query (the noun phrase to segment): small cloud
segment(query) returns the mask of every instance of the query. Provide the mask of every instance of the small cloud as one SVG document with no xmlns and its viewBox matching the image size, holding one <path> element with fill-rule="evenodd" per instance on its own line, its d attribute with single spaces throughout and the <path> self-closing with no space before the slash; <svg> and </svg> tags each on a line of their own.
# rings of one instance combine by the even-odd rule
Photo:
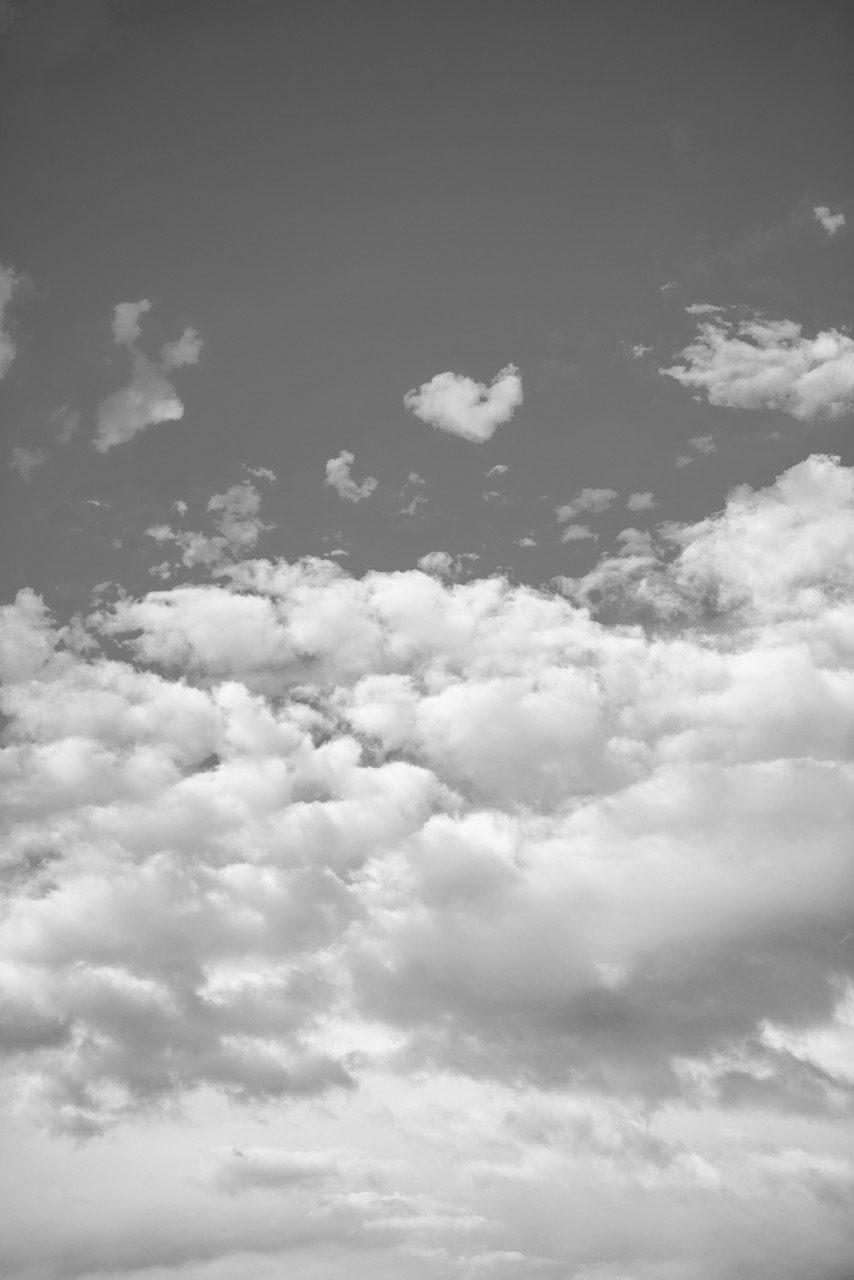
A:
<svg viewBox="0 0 854 1280">
<path fill-rule="evenodd" d="M 68 444 L 78 431 L 81 419 L 80 411 L 72 409 L 68 406 L 62 406 L 53 410 L 50 415 L 50 424 L 59 443 Z"/>
<path fill-rule="evenodd" d="M 683 467 L 691 464 L 694 462 L 694 458 L 689 455 L 682 454 L 677 456 L 675 460 L 675 465 L 678 467 Z"/>
<path fill-rule="evenodd" d="M 343 548 L 337 548 L 328 552 L 328 556 L 336 558 L 350 557 L 350 552 Z"/>
<path fill-rule="evenodd" d="M 0 378 L 4 377 L 15 358 L 16 350 L 16 345 L 5 324 L 5 317 L 8 306 L 19 291 L 23 280 L 12 268 L 0 265 Z"/>
<path fill-rule="evenodd" d="M 327 461 L 325 484 L 335 489 L 343 499 L 356 503 L 371 496 L 378 486 L 376 478 L 369 476 L 359 485 L 351 478 L 350 470 L 355 458 L 352 452 L 343 450 L 338 456 Z"/>
<path fill-rule="evenodd" d="M 626 504 L 628 510 L 635 512 L 640 512 L 650 510 L 658 505 L 650 491 L 638 492 L 630 494 Z"/>
<path fill-rule="evenodd" d="M 833 235 L 846 224 L 846 219 L 843 213 L 832 214 L 830 209 L 826 206 L 815 206 L 813 212 L 816 219 L 829 235 Z"/>
<path fill-rule="evenodd" d="M 677 288 L 677 282 L 673 280 L 669 280 L 660 286 L 660 292 L 665 293 Z"/>
<path fill-rule="evenodd" d="M 630 527 L 619 532 L 616 536 L 617 541 L 623 544 L 618 554 L 623 556 L 646 555 L 652 554 L 653 550 L 652 536 L 649 532 Z"/>
<path fill-rule="evenodd" d="M 522 383 L 518 368 L 511 363 L 500 370 L 489 386 L 462 375 L 451 372 L 440 373 L 417 389 L 410 390 L 404 397 L 404 406 L 421 420 L 436 428 L 459 436 L 475 443 L 482 443 L 490 439 L 498 426 L 509 421 L 523 400 Z"/>
<path fill-rule="evenodd" d="M 21 446 L 12 449 L 9 464 L 10 468 L 16 471 L 23 480 L 28 483 L 32 480 L 34 472 L 45 463 L 48 455 L 44 449 L 34 449 Z"/>
<path fill-rule="evenodd" d="M 537 545 L 536 540 L 530 536 L 526 536 L 516 540 L 516 545 L 523 547 L 532 547 Z"/>
<path fill-rule="evenodd" d="M 608 488 L 596 488 L 586 487 L 581 490 L 571 502 L 555 508 L 555 512 L 559 523 L 570 519 L 581 512 L 586 512 L 598 514 L 607 510 L 618 496 L 615 490 Z"/>
<path fill-rule="evenodd" d="M 685 307 L 685 311 L 689 314 L 696 315 L 704 315 L 717 314 L 723 311 L 722 307 L 704 303 L 695 303 Z"/>
<path fill-rule="evenodd" d="M 135 344 L 141 335 L 140 317 L 151 310 L 153 304 L 147 299 L 143 299 L 136 302 L 123 302 L 115 305 L 112 326 L 113 341 L 117 345 L 123 345 L 130 348 Z"/>
<path fill-rule="evenodd" d="M 504 464 L 496 464 L 485 473 L 486 477 L 490 477 L 507 473 L 510 469 L 508 465 Z"/>
<path fill-rule="evenodd" d="M 689 443 L 694 449 L 703 454 L 708 454 L 716 450 L 716 445 L 711 435 L 694 437 L 690 439 Z"/>
<path fill-rule="evenodd" d="M 151 303 L 144 299 L 134 303 L 120 303 L 115 307 L 112 325 L 114 343 L 128 348 L 132 359 L 132 376 L 129 385 L 105 398 L 98 407 L 96 436 L 93 442 L 95 448 L 101 452 L 128 441 L 136 434 L 152 425 L 179 420 L 183 417 L 184 407 L 172 384 L 165 376 L 165 372 L 197 360 L 201 342 L 194 330 L 187 329 L 177 342 L 164 346 L 160 365 L 151 360 L 135 345 L 141 333 L 140 316 L 151 309 Z"/>
<path fill-rule="evenodd" d="M 186 515 L 188 511 L 188 506 L 186 502 L 182 500 L 177 500 L 172 504 L 175 511 L 182 516 Z"/>
<path fill-rule="evenodd" d="M 577 524 L 569 524 L 563 531 L 560 542 L 565 543 L 597 538 L 596 536 L 587 525 Z"/>
<path fill-rule="evenodd" d="M 454 559 L 448 552 L 437 551 L 424 554 L 417 562 L 418 568 L 424 572 L 440 577 L 450 576 L 454 569 Z"/>
<path fill-rule="evenodd" d="M 483 493 L 484 500 L 489 501 L 494 501 L 507 502 L 508 500 L 506 495 L 494 490 Z"/>
<path fill-rule="evenodd" d="M 245 467 L 246 471 L 255 478 L 264 479 L 272 483 L 277 482 L 277 476 L 271 469 L 264 467 L 259 467 L 255 468 L 249 467 Z"/>
<path fill-rule="evenodd" d="M 653 348 L 640 343 L 633 345 L 630 349 L 630 354 L 633 359 L 641 359 L 646 353 L 650 352 Z"/>
<path fill-rule="evenodd" d="M 199 358 L 202 345 L 202 340 L 195 329 L 188 327 L 178 339 L 170 343 L 165 343 L 161 350 L 161 364 L 163 368 L 168 370 L 197 363 Z"/>
<path fill-rule="evenodd" d="M 413 471 L 408 474 L 407 483 L 413 485 L 421 485 L 426 484 L 424 480 L 417 472 Z"/>
</svg>

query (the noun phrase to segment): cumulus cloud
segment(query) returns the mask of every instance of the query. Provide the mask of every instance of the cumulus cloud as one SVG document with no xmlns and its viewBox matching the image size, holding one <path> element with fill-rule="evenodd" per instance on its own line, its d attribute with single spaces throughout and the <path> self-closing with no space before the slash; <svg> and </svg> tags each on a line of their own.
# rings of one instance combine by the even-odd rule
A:
<svg viewBox="0 0 854 1280">
<path fill-rule="evenodd" d="M 719 1277 L 842 1276 L 850 1254 L 852 1168 L 837 1135 L 854 1097 L 850 832 L 854 814 L 854 471 L 818 454 L 760 490 L 741 485 L 709 519 L 620 534 L 621 552 L 552 591 L 516 585 L 499 575 L 462 582 L 421 570 L 352 576 L 328 560 L 241 560 L 241 523 L 258 516 L 249 497 L 220 494 L 211 510 L 238 550 L 213 580 L 100 601 L 89 619 L 61 626 L 32 591 L 2 609 L 4 849 L 1 858 L 0 979 L 7 1077 L 19 1108 L 50 1128 L 83 1138 L 142 1114 L 159 1117 L 200 1088 L 277 1116 L 284 1131 L 214 1152 L 193 1178 L 217 1244 L 189 1276 L 329 1272 L 393 1277 L 603 1275 Z M 195 1265 L 199 1217 L 182 1229 L 177 1212 L 160 1254 L 135 1255 L 133 1266 Z M 68 1228 L 65 1253 L 104 1273 L 130 1265 Z M 346 1136 L 306 1141 L 307 1115 Z M 351 1133 L 372 1134 L 377 1151 L 357 1151 Z M 209 1269 L 228 1255 L 233 1271 Z"/>
<path fill-rule="evenodd" d="M 510 421 L 523 399 L 522 382 L 517 366 L 509 364 L 499 372 L 488 386 L 464 375 L 447 372 L 438 374 L 419 388 L 410 390 L 404 397 L 404 406 L 417 417 L 430 425 L 477 443 L 489 441 L 498 426 Z"/>
<path fill-rule="evenodd" d="M 142 333 L 140 318 L 152 309 L 152 302 L 144 299 L 137 302 L 118 303 L 114 310 L 112 328 L 114 344 L 127 348 L 131 356 L 132 374 L 130 383 L 100 402 L 97 412 L 97 427 L 93 445 L 100 453 L 124 443 L 149 426 L 182 419 L 185 408 L 166 374 L 179 367 L 197 362 L 201 347 L 201 340 L 195 330 L 187 328 L 178 340 L 163 346 L 159 363 L 152 360 L 136 345 Z"/>
<path fill-rule="evenodd" d="M 658 505 L 650 491 L 636 492 L 629 495 L 626 505 L 627 509 L 633 512 L 638 512 L 650 510 Z"/>
<path fill-rule="evenodd" d="M 571 502 L 555 508 L 555 512 L 559 522 L 563 522 L 572 518 L 582 512 L 588 512 L 594 514 L 602 513 L 612 505 L 618 495 L 615 490 L 608 488 L 594 488 L 588 487 L 582 489 Z"/>
<path fill-rule="evenodd" d="M 590 539 L 595 540 L 596 536 L 587 525 L 573 523 L 566 526 L 561 535 L 561 542 L 565 543 Z"/>
<path fill-rule="evenodd" d="M 360 484 L 352 479 L 351 468 L 355 460 L 353 453 L 343 449 L 337 457 L 329 459 L 326 464 L 326 485 L 335 489 L 341 498 L 357 503 L 371 496 L 377 488 L 377 479 L 368 475 Z"/>
<path fill-rule="evenodd" d="M 703 454 L 708 454 L 716 450 L 716 445 L 711 435 L 692 437 L 688 443 L 697 451 Z"/>
<path fill-rule="evenodd" d="M 816 206 L 813 210 L 814 217 L 829 235 L 833 235 L 846 224 L 846 219 L 844 213 L 833 214 L 828 206 Z"/>
<path fill-rule="evenodd" d="M 757 317 L 738 321 L 716 316 L 699 324 L 698 338 L 680 353 L 684 362 L 660 371 L 685 386 L 703 392 L 711 404 L 732 408 L 752 409 L 769 408 L 781 410 L 802 421 L 841 417 L 854 409 L 854 338 L 836 329 L 825 330 L 812 339 L 803 335 L 800 323 Z"/>
<path fill-rule="evenodd" d="M 22 279 L 12 268 L 0 264 L 0 378 L 4 377 L 12 363 L 16 353 L 16 344 L 6 325 L 6 313 L 11 303 L 21 287 Z"/>
</svg>

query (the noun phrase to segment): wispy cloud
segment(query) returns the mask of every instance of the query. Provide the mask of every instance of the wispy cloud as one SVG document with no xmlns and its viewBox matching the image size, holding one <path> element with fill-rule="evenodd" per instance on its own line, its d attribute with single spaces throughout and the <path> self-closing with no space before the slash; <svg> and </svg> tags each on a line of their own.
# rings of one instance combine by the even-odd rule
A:
<svg viewBox="0 0 854 1280">
<path fill-rule="evenodd" d="M 404 398 L 404 406 L 417 417 L 428 424 L 476 443 L 481 443 L 490 439 L 498 426 L 509 421 L 523 400 L 522 381 L 516 366 L 509 364 L 498 373 L 489 386 L 463 375 L 450 372 L 438 374 L 419 388 L 410 390 Z"/>
<path fill-rule="evenodd" d="M 0 264 L 0 378 L 4 377 L 8 371 L 16 355 L 16 345 L 12 335 L 7 327 L 6 316 L 9 306 L 21 288 L 23 278 L 10 267 Z"/>
<path fill-rule="evenodd" d="M 11 450 L 9 466 L 16 471 L 25 482 L 30 482 L 35 471 L 43 465 L 47 459 L 48 454 L 45 449 L 16 446 Z"/>
</svg>

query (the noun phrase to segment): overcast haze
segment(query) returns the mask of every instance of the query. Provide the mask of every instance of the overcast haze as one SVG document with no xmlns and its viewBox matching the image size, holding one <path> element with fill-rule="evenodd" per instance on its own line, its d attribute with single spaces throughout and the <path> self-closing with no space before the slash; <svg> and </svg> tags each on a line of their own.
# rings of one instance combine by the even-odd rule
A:
<svg viewBox="0 0 854 1280">
<path fill-rule="evenodd" d="M 852 9 L 846 3 L 299 2 L 256 0 L 8 0 L 0 5 L 3 203 L 0 209 L 0 406 L 4 538 L 1 621 L 4 828 L 0 867 L 0 1274 L 23 1280 L 854 1280 L 854 865 L 854 118 Z"/>
</svg>

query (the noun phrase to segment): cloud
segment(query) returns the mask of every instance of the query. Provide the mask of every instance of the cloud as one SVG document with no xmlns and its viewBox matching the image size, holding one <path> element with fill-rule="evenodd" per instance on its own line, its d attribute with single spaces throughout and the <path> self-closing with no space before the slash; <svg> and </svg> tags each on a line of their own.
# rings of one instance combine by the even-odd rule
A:
<svg viewBox="0 0 854 1280">
<path fill-rule="evenodd" d="M 498 372 L 489 386 L 462 375 L 449 372 L 438 374 L 419 388 L 410 390 L 404 397 L 404 406 L 417 417 L 430 425 L 479 444 L 490 439 L 498 426 L 509 421 L 523 400 L 522 383 L 517 366 L 510 364 Z"/>
<path fill-rule="evenodd" d="M 566 526 L 561 535 L 561 542 L 565 543 L 590 539 L 595 539 L 596 536 L 587 525 L 573 523 Z"/>
<path fill-rule="evenodd" d="M 504 464 L 497 464 L 487 470 L 485 474 L 488 477 L 499 475 L 509 472 L 509 467 Z"/>
<path fill-rule="evenodd" d="M 854 406 L 854 339 L 837 329 L 826 330 L 812 339 L 802 336 L 802 326 L 792 321 L 758 317 L 739 321 L 716 317 L 699 325 L 699 337 L 680 353 L 685 363 L 660 370 L 686 387 L 702 390 L 711 404 L 731 408 L 754 409 L 766 408 L 779 409 L 802 421 L 845 416 Z"/>
<path fill-rule="evenodd" d="M 352 479 L 350 471 L 355 459 L 351 452 L 344 450 L 336 457 L 329 459 L 326 464 L 326 485 L 335 489 L 341 498 L 357 503 L 371 496 L 377 488 L 377 478 L 367 476 L 360 485 Z"/>
<path fill-rule="evenodd" d="M 592 488 L 588 487 L 581 490 L 571 502 L 555 508 L 558 521 L 563 522 L 582 512 L 589 512 L 595 514 L 602 513 L 610 507 L 618 496 L 615 490 L 607 488 Z"/>
<path fill-rule="evenodd" d="M 104 399 L 98 406 L 94 447 L 101 452 L 129 441 L 134 435 L 152 425 L 179 420 L 183 417 L 184 407 L 166 373 L 179 366 L 197 362 L 202 342 L 194 330 L 188 328 L 176 342 L 163 346 L 160 364 L 153 361 L 136 345 L 141 334 L 140 317 L 150 311 L 152 306 L 149 300 L 144 299 L 134 303 L 120 303 L 115 307 L 112 328 L 114 342 L 129 349 L 132 363 L 132 377 L 128 385 Z"/>
<path fill-rule="evenodd" d="M 638 492 L 630 494 L 626 504 L 628 510 L 634 512 L 638 512 L 650 510 L 658 505 L 654 499 L 653 494 L 648 492 Z"/>
<path fill-rule="evenodd" d="M 15 470 L 24 481 L 28 483 L 32 480 L 35 471 L 44 464 L 47 459 L 47 452 L 43 449 L 16 446 L 11 450 L 9 466 Z"/>
<path fill-rule="evenodd" d="M 10 304 L 18 293 L 22 285 L 22 278 L 11 268 L 0 264 L 0 380 L 6 375 L 15 357 L 16 351 L 16 344 L 6 325 L 6 313 Z"/>
<path fill-rule="evenodd" d="M 828 206 L 817 206 L 812 210 L 815 218 L 829 235 L 833 235 L 846 224 L 846 219 L 843 213 L 832 214 Z"/>
<path fill-rule="evenodd" d="M 706 435 L 690 438 L 689 443 L 694 449 L 703 454 L 708 454 L 716 450 L 716 445 L 711 435 Z"/>
<path fill-rule="evenodd" d="M 271 528 L 260 519 L 261 495 L 250 482 L 245 481 L 220 494 L 215 494 L 208 500 L 207 511 L 214 514 L 214 534 L 174 530 L 168 525 L 156 525 L 147 529 L 146 534 L 160 544 L 174 543 L 180 548 L 183 566 L 190 568 L 201 565 L 213 570 L 219 570 L 230 561 L 244 556 L 255 547 L 261 533 Z M 167 578 L 172 570 L 167 561 L 150 570 L 158 576 Z M 180 501 L 173 504 L 180 516 L 187 513 L 187 505 Z"/>
<path fill-rule="evenodd" d="M 651 346 L 646 346 L 639 343 L 631 346 L 630 351 L 631 357 L 636 360 L 641 358 L 653 349 Z"/>
<path fill-rule="evenodd" d="M 210 580 L 99 600 L 90 617 L 63 626 L 29 590 L 0 611 L 4 831 L 0 963 L 7 1097 L 39 1124 L 81 1138 L 118 1125 L 117 1145 L 74 1154 L 121 1183 L 135 1228 L 118 1242 L 99 1199 L 97 1234 L 75 1198 L 63 1209 L 46 1173 L 35 1208 L 45 1222 L 64 1221 L 48 1265 L 27 1217 L 29 1270 L 51 1274 L 70 1256 L 81 1275 L 179 1268 L 194 1280 L 268 1274 L 597 1277 L 844 1276 L 850 1255 L 852 1166 L 837 1136 L 853 1104 L 850 826 L 854 820 L 854 706 L 850 603 L 854 589 L 854 470 L 816 454 L 763 488 L 737 487 L 708 519 L 619 534 L 621 552 L 555 589 L 521 586 L 498 574 L 462 582 L 420 570 L 350 574 L 328 560 L 232 559 Z M 198 1126 L 162 1127 L 178 1103 L 199 1107 L 229 1146 L 204 1159 L 191 1186 L 163 1170 L 163 1155 L 196 1166 Z M 259 516 L 250 493 L 236 485 L 210 507 L 239 550 L 242 524 Z M 162 1195 L 147 1219 L 137 1201 L 142 1178 Z"/>
</svg>

